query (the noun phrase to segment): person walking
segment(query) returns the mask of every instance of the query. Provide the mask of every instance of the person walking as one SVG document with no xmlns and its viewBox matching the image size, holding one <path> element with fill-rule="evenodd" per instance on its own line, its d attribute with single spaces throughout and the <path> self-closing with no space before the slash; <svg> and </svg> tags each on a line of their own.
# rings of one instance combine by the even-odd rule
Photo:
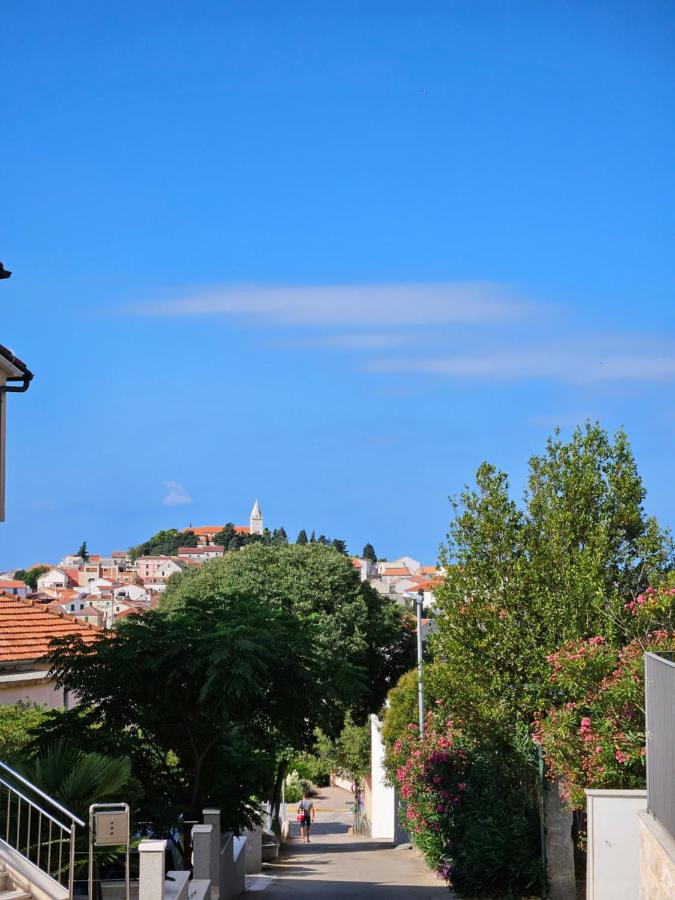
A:
<svg viewBox="0 0 675 900">
<path fill-rule="evenodd" d="M 303 792 L 303 797 L 299 803 L 298 808 L 298 820 L 300 823 L 300 831 L 301 839 L 308 844 L 310 841 L 310 834 L 311 824 L 314 820 L 315 816 L 315 811 L 313 802 L 308 789 Z"/>
</svg>

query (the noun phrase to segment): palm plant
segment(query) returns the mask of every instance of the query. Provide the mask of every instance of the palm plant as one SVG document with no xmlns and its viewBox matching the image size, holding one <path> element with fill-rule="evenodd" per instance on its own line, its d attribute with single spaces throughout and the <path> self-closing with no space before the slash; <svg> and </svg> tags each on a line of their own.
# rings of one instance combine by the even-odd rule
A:
<svg viewBox="0 0 675 900">
<path fill-rule="evenodd" d="M 61 738 L 46 745 L 33 757 L 23 762 L 19 768 L 21 774 L 47 794 L 87 823 L 89 816 L 89 808 L 92 803 L 118 800 L 122 791 L 128 786 L 131 778 L 131 763 L 127 758 L 106 756 L 97 752 L 84 752 L 71 741 Z M 94 876 L 97 887 L 97 896 L 100 896 L 100 868 L 120 858 L 120 848 L 101 848 L 94 851 Z M 75 877 L 81 877 L 87 865 L 88 853 L 88 831 L 79 831 L 76 838 L 75 853 L 76 858 Z M 56 877 L 60 878 L 63 873 L 59 872 Z"/>
</svg>

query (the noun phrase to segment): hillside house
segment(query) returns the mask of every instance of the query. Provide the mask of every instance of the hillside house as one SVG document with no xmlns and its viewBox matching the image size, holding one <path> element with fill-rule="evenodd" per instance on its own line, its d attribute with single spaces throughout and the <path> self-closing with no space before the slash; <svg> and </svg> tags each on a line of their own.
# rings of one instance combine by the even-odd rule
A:
<svg viewBox="0 0 675 900">
<path fill-rule="evenodd" d="M 196 547 L 184 547 L 178 548 L 178 557 L 182 560 L 190 560 L 200 563 L 204 563 L 216 558 L 220 558 L 224 555 L 225 549 L 223 546 L 216 544 L 209 544 Z"/>
<path fill-rule="evenodd" d="M 7 579 L 5 580 L 0 580 L 0 593 L 15 597 L 26 598 L 28 591 L 28 587 L 25 582 L 19 580 Z"/>
<path fill-rule="evenodd" d="M 0 704 L 14 704 L 24 700 L 54 708 L 68 706 L 68 696 L 49 679 L 49 664 L 42 660 L 54 638 L 77 633 L 87 642 L 96 640 L 102 635 L 101 631 L 70 616 L 54 614 L 42 604 L 2 595 L 0 599 Z"/>
<path fill-rule="evenodd" d="M 39 577 L 37 581 L 38 590 L 48 592 L 60 588 L 71 588 L 79 585 L 79 570 L 73 569 L 63 569 L 55 567 L 50 569 Z"/>
</svg>

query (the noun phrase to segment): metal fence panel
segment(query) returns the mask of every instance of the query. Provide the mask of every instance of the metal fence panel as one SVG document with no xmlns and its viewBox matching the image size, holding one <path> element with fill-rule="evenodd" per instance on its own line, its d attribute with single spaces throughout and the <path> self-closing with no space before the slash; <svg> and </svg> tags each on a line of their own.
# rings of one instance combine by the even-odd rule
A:
<svg viewBox="0 0 675 900">
<path fill-rule="evenodd" d="M 645 653 L 647 775 L 648 809 L 675 840 L 675 653 Z"/>
</svg>

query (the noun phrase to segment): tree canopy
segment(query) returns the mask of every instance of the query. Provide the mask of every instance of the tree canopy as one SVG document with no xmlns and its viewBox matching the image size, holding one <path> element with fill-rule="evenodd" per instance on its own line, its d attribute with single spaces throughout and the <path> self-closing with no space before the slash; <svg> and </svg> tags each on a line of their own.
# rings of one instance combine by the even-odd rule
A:
<svg viewBox="0 0 675 900">
<path fill-rule="evenodd" d="M 550 689 L 546 656 L 567 641 L 600 633 L 621 644 L 626 618 L 624 605 L 669 567 L 672 551 L 671 540 L 643 510 L 644 488 L 625 434 L 619 430 L 612 440 L 598 424 L 586 423 L 565 443 L 557 432 L 548 441 L 544 453 L 530 459 L 528 484 L 522 507 L 511 498 L 507 475 L 485 462 L 477 471 L 475 489 L 466 489 L 453 503 L 455 512 L 441 562 L 447 567 L 445 582 L 436 593 L 441 612 L 435 648 L 451 690 L 460 706 L 475 720 L 485 716 L 494 721 L 527 722 L 548 703 Z"/>
<path fill-rule="evenodd" d="M 198 539 L 194 532 L 189 530 L 180 531 L 176 529 L 167 529 L 158 532 L 146 541 L 129 549 L 132 561 L 144 555 L 165 555 L 169 556 L 176 555 L 179 547 L 197 547 Z"/>
<path fill-rule="evenodd" d="M 60 640 L 51 652 L 52 670 L 58 684 L 80 696 L 80 706 L 53 718 L 43 730 L 42 743 L 57 737 L 76 739 L 79 746 L 131 759 L 135 776 L 144 788 L 144 816 L 155 823 L 163 814 L 168 824 L 184 813 L 193 819 L 207 803 L 219 805 L 229 826 L 237 828 L 251 819 L 250 797 L 261 794 L 271 783 L 276 748 L 289 744 L 298 746 L 310 740 L 322 713 L 340 687 L 351 682 L 351 667 L 342 661 L 318 655 L 313 626 L 263 598 L 241 592 L 216 597 L 212 594 L 190 598 L 185 604 L 167 612 L 153 611 L 126 619 L 107 637 L 86 645 L 77 635 Z"/>
<path fill-rule="evenodd" d="M 15 579 L 23 581 L 30 587 L 32 591 L 37 591 L 37 581 L 43 574 L 49 571 L 49 566 L 38 565 L 27 570 L 21 569 L 16 570 L 14 574 Z"/>
<path fill-rule="evenodd" d="M 225 598 L 233 594 L 244 593 L 274 604 L 313 625 L 317 647 L 323 655 L 349 660 L 361 673 L 361 698 L 353 706 L 357 718 L 379 708 L 388 690 L 413 661 L 414 635 L 410 619 L 391 598 L 381 596 L 366 583 L 360 581 L 347 557 L 329 547 L 317 543 L 305 545 L 282 545 L 274 547 L 256 544 L 212 562 L 200 569 L 186 572 L 172 580 L 163 596 L 161 609 L 168 610 L 179 608 L 200 597 Z M 341 725 L 341 712 L 337 709 L 336 725 Z"/>
</svg>

